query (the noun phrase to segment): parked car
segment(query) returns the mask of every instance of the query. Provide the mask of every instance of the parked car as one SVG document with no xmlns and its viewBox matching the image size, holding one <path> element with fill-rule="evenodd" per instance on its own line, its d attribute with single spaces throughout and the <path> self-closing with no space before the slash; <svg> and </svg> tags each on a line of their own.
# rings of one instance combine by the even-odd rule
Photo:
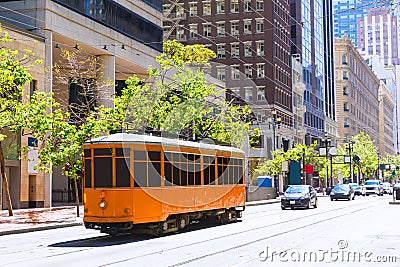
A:
<svg viewBox="0 0 400 267">
<path fill-rule="evenodd" d="M 376 194 L 382 196 L 383 196 L 383 189 L 381 180 L 367 180 L 363 186 L 362 189 L 362 194 L 363 196 L 367 196 L 370 194 Z"/>
<path fill-rule="evenodd" d="M 349 183 L 350 187 L 354 190 L 354 194 L 357 196 L 363 195 L 362 194 L 362 187 L 356 183 Z"/>
<path fill-rule="evenodd" d="M 392 190 L 391 184 L 389 182 L 386 182 L 382 183 L 383 192 L 384 194 L 388 194 L 391 195 L 393 191 Z"/>
<path fill-rule="evenodd" d="M 281 206 L 282 210 L 283 210 L 290 207 L 290 208 L 294 209 L 296 207 L 310 208 L 312 206 L 317 209 L 317 201 L 318 203 L 316 192 L 312 186 L 306 185 L 289 185 L 281 199 Z"/>
<path fill-rule="evenodd" d="M 333 188 L 331 193 L 330 196 L 331 201 L 335 200 L 340 199 L 354 200 L 355 197 L 355 193 L 352 187 L 348 184 L 339 184 L 341 185 L 337 185 Z"/>
</svg>

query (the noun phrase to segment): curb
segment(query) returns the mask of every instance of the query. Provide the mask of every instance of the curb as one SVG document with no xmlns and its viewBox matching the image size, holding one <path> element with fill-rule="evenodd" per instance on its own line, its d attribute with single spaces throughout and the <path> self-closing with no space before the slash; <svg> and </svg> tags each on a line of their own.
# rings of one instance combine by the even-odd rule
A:
<svg viewBox="0 0 400 267">
<path fill-rule="evenodd" d="M 46 226 L 38 227 L 27 228 L 4 231 L 0 232 L 0 236 L 15 234 L 25 233 L 39 231 L 55 229 L 62 228 L 77 226 L 81 226 L 84 224 L 82 223 L 69 223 L 67 224 L 63 224 Z"/>
</svg>

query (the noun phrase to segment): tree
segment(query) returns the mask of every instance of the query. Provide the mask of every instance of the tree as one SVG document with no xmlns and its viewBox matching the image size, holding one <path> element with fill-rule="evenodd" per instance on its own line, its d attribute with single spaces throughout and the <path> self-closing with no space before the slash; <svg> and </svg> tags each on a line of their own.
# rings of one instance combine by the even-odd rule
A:
<svg viewBox="0 0 400 267">
<path fill-rule="evenodd" d="M 227 102 L 224 97 L 225 90 L 208 83 L 204 74 L 200 67 L 207 64 L 209 60 L 215 57 L 215 53 L 201 45 L 189 45 L 185 46 L 175 41 L 166 41 L 163 46 L 163 53 L 157 57 L 159 68 L 149 68 L 148 73 L 149 79 L 145 81 L 133 76 L 126 81 L 126 87 L 122 92 L 122 97 L 115 97 L 115 107 L 101 110 L 103 119 L 110 122 L 110 128 L 128 129 L 142 132 L 149 129 L 163 133 L 171 134 L 190 140 L 208 138 L 236 146 L 242 145 L 246 138 L 246 133 L 250 133 L 250 122 L 245 120 L 250 113 L 249 107 L 234 106 Z"/>
<path fill-rule="evenodd" d="M 313 165 L 315 170 L 319 171 L 323 170 L 328 161 L 325 157 L 320 157 L 316 151 L 317 143 L 314 143 L 308 146 L 302 144 L 296 143 L 294 148 L 289 149 L 286 153 L 281 149 L 272 151 L 273 159 L 261 163 L 255 171 L 257 174 L 264 175 L 266 174 L 274 176 L 282 173 L 282 164 L 283 162 L 292 160 L 297 161 L 304 159 L 304 164 L 308 164 Z M 320 178 L 326 177 L 325 175 Z"/>
<path fill-rule="evenodd" d="M 97 57 L 83 54 L 81 50 L 73 51 L 62 49 L 60 55 L 60 59 L 53 67 L 53 75 L 55 82 L 55 91 L 54 96 L 58 101 L 52 100 L 52 115 L 47 115 L 49 119 L 44 123 L 38 124 L 38 119 L 31 120 L 28 124 L 35 138 L 42 140 L 38 156 L 38 164 L 37 168 L 42 171 L 51 172 L 53 167 L 63 166 L 63 174 L 74 182 L 77 215 L 79 218 L 79 202 L 78 185 L 77 181 L 82 177 L 82 163 L 81 156 L 83 152 L 83 146 L 84 142 L 91 138 L 97 137 L 102 133 L 106 131 L 107 122 L 98 120 L 98 110 L 97 106 L 102 103 L 112 100 L 112 95 L 114 84 L 109 80 L 103 80 L 102 64 Z"/>
<path fill-rule="evenodd" d="M 0 49 L 0 119 L 0 172 L 2 176 L 2 181 L 9 213 L 9 216 L 13 216 L 12 205 L 8 185 L 8 181 L 5 170 L 5 161 L 2 143 L 10 133 L 18 135 L 25 132 L 28 129 L 25 121 L 29 104 L 25 101 L 24 97 L 23 86 L 30 81 L 31 81 L 32 77 L 29 73 L 29 68 L 34 65 L 42 62 L 38 60 L 34 62 L 32 51 L 26 50 L 23 55 L 20 55 L 19 51 L 10 49 L 6 47 L 6 43 L 11 41 L 9 34 L 5 32 L 3 33 L 0 27 L 0 33 L 2 34 L 0 41 L 3 45 Z"/>
<path fill-rule="evenodd" d="M 352 142 L 351 163 L 352 161 L 352 171 L 359 170 L 361 176 L 369 177 L 373 176 L 377 169 L 378 165 L 378 156 L 377 149 L 373 141 L 368 134 L 363 133 L 365 132 L 361 132 L 355 136 L 349 141 Z M 351 177 L 349 164 L 338 164 L 334 166 L 340 173 L 344 177 Z M 349 155 L 349 145 L 350 144 L 346 143 L 338 147 L 338 155 Z M 339 157 L 335 159 L 335 163 L 339 163 L 344 159 Z M 360 158 L 358 163 L 354 162 L 354 156 L 356 155 Z"/>
</svg>

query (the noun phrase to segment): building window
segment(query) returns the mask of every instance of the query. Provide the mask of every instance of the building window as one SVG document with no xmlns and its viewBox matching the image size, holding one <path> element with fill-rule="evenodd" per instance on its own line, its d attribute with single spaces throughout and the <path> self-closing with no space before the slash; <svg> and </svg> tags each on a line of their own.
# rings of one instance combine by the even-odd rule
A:
<svg viewBox="0 0 400 267">
<path fill-rule="evenodd" d="M 265 100 L 265 88 L 264 86 L 261 86 L 257 87 L 257 99 L 258 101 L 262 101 Z"/>
<path fill-rule="evenodd" d="M 244 12 L 251 12 L 251 0 L 244 0 Z"/>
<path fill-rule="evenodd" d="M 252 26 L 251 28 L 252 24 L 251 26 L 252 21 L 251 19 L 248 19 L 244 20 L 244 34 L 252 34 Z"/>
<path fill-rule="evenodd" d="M 231 79 L 234 80 L 239 80 L 240 78 L 240 69 L 239 71 L 240 66 L 238 65 L 232 65 L 231 68 Z"/>
<path fill-rule="evenodd" d="M 203 15 L 211 15 L 211 2 L 207 1 L 208 2 L 203 2 Z"/>
<path fill-rule="evenodd" d="M 239 22 L 237 21 L 231 21 L 231 34 L 234 35 L 238 35 L 239 33 Z"/>
<path fill-rule="evenodd" d="M 218 44 L 217 47 L 217 58 L 225 58 L 225 44 Z"/>
<path fill-rule="evenodd" d="M 179 40 L 185 40 L 186 38 L 186 36 L 184 34 L 184 30 L 183 26 L 177 26 L 176 29 L 176 39 Z"/>
<path fill-rule="evenodd" d="M 197 36 L 197 24 L 191 24 L 193 25 L 189 25 L 189 38 L 196 38 Z"/>
<path fill-rule="evenodd" d="M 264 31 L 264 20 L 262 19 L 256 19 L 256 33 L 263 33 Z"/>
<path fill-rule="evenodd" d="M 37 91 L 37 80 L 31 80 L 30 83 L 30 99 L 32 99 L 32 98 Z"/>
<path fill-rule="evenodd" d="M 245 65 L 245 75 L 246 79 L 252 79 L 253 75 L 252 77 L 252 65 Z"/>
<path fill-rule="evenodd" d="M 344 55 L 342 57 L 342 63 L 343 65 L 347 65 L 348 64 L 347 61 L 347 57 L 348 56 Z"/>
<path fill-rule="evenodd" d="M 245 101 L 251 102 L 252 100 L 253 102 L 253 88 L 251 87 L 246 87 L 244 88 L 245 94 Z"/>
<path fill-rule="evenodd" d="M 259 11 L 263 11 L 264 9 L 264 0 L 256 0 L 256 10 Z"/>
<path fill-rule="evenodd" d="M 225 34 L 225 22 L 217 22 L 217 36 L 224 36 Z"/>
<path fill-rule="evenodd" d="M 217 14 L 221 14 L 225 13 L 225 1 L 217 1 Z"/>
<path fill-rule="evenodd" d="M 252 57 L 252 43 L 251 41 L 249 42 L 245 42 L 244 45 L 244 53 L 245 57 Z"/>
<path fill-rule="evenodd" d="M 345 85 L 345 87 L 343 87 L 343 95 L 348 95 L 348 89 Z"/>
<path fill-rule="evenodd" d="M 207 37 L 211 37 L 211 25 L 209 24 L 203 24 L 203 36 Z"/>
<path fill-rule="evenodd" d="M 238 13 L 239 11 L 239 0 L 230 0 L 230 7 L 231 13 Z"/>
<path fill-rule="evenodd" d="M 264 41 L 258 41 L 257 40 L 256 45 L 257 56 L 264 56 Z"/>
<path fill-rule="evenodd" d="M 189 16 L 192 17 L 198 16 L 197 15 L 197 3 L 190 3 L 189 6 Z"/>
<path fill-rule="evenodd" d="M 217 67 L 217 79 L 221 80 L 222 81 L 226 81 L 226 75 L 225 66 L 221 66 L 223 67 Z"/>
<path fill-rule="evenodd" d="M 185 10 L 183 6 L 183 4 L 178 4 L 176 7 L 176 17 L 179 18 L 185 18 Z"/>
<path fill-rule="evenodd" d="M 343 71 L 343 77 L 342 75 L 343 79 L 344 80 L 348 80 L 348 76 L 347 71 Z"/>
<path fill-rule="evenodd" d="M 239 44 L 235 43 L 233 44 L 231 44 L 231 58 L 235 58 L 239 57 Z"/>
<path fill-rule="evenodd" d="M 257 78 L 264 78 L 265 72 L 265 64 L 263 63 L 259 64 L 257 64 Z"/>
<path fill-rule="evenodd" d="M 344 126 L 345 128 L 349 127 L 349 119 L 350 118 L 346 117 L 344 119 Z"/>
<path fill-rule="evenodd" d="M 344 111 L 349 111 L 349 106 L 348 102 L 344 102 Z"/>
</svg>

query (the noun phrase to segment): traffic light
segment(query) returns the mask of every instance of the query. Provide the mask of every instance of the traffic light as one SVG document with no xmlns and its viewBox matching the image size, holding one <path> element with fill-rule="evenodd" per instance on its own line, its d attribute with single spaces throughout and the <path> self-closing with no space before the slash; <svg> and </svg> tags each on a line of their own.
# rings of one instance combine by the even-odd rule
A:
<svg viewBox="0 0 400 267">
<path fill-rule="evenodd" d="M 355 155 L 353 157 L 353 162 L 355 163 L 359 163 L 360 159 L 359 156 Z"/>
</svg>

